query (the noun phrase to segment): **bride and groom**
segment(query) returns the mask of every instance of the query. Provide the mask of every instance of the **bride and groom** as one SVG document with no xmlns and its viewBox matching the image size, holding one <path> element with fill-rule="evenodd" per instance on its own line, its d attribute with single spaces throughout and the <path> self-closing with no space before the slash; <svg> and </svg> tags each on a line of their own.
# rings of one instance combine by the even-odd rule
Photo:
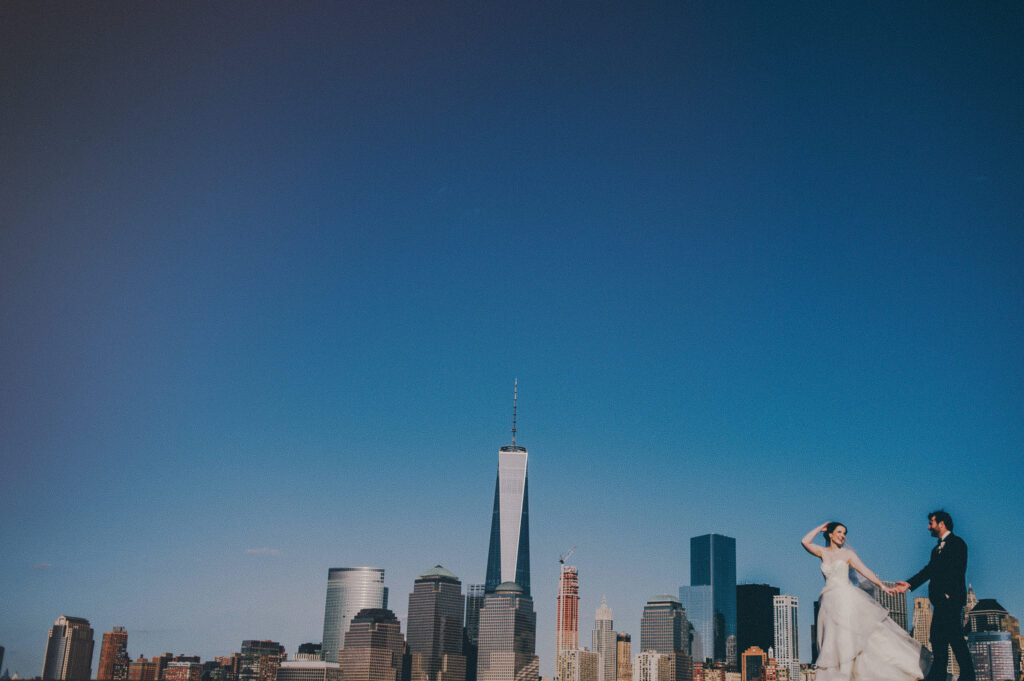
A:
<svg viewBox="0 0 1024 681">
<path fill-rule="evenodd" d="M 966 601 L 965 575 L 968 549 L 962 538 L 952 534 L 953 520 L 944 510 L 929 513 L 928 529 L 939 541 L 932 550 L 928 564 L 914 576 L 890 586 L 883 583 L 861 560 L 853 550 L 845 547 L 847 528 L 840 522 L 826 523 L 810 531 L 800 542 L 807 551 L 820 558 L 825 584 L 820 597 L 817 621 L 817 640 L 819 651 L 816 663 L 816 681 L 914 681 L 924 678 L 928 681 L 945 681 L 950 646 L 960 666 L 960 681 L 975 681 L 974 667 L 964 639 L 962 610 Z M 930 635 L 933 658 L 912 638 L 888 616 L 888 611 L 849 580 L 851 567 L 885 593 L 902 594 L 928 581 L 933 612 Z M 812 543 L 818 532 L 824 536 L 825 547 Z"/>
</svg>

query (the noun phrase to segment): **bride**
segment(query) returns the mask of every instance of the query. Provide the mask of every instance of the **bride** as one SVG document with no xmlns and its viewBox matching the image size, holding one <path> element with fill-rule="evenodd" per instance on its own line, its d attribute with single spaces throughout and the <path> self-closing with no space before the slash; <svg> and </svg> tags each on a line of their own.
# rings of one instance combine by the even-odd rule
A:
<svg viewBox="0 0 1024 681">
<path fill-rule="evenodd" d="M 912 638 L 888 616 L 888 611 L 850 580 L 851 567 L 886 593 L 894 594 L 897 590 L 884 584 L 861 560 L 853 550 L 845 547 L 847 528 L 840 522 L 829 522 L 813 529 L 802 539 L 801 544 L 810 553 L 820 558 L 825 585 L 821 593 L 817 618 L 817 642 L 819 651 L 816 663 L 816 681 L 915 681 L 924 677 L 927 671 L 928 656 L 919 643 Z M 818 532 L 824 536 L 825 547 L 812 543 Z"/>
</svg>

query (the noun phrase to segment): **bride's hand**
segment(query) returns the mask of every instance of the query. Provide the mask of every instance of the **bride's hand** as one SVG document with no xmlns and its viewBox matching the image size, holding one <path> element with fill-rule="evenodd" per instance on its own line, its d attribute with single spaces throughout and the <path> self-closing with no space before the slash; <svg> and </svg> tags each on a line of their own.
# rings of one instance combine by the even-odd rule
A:
<svg viewBox="0 0 1024 681">
<path fill-rule="evenodd" d="M 885 593 L 891 595 L 900 593 L 897 588 L 892 587 L 887 585 L 884 585 L 881 590 Z"/>
</svg>

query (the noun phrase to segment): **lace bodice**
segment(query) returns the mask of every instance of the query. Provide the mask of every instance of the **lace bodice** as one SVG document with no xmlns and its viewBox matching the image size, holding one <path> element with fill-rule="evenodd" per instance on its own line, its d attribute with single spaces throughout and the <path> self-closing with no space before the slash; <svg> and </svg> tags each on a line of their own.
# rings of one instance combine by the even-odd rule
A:
<svg viewBox="0 0 1024 681">
<path fill-rule="evenodd" d="M 827 586 L 830 586 L 845 583 L 850 583 L 849 574 L 850 567 L 843 552 L 835 556 L 828 556 L 824 557 L 821 563 L 821 570 L 825 578 Z"/>
</svg>

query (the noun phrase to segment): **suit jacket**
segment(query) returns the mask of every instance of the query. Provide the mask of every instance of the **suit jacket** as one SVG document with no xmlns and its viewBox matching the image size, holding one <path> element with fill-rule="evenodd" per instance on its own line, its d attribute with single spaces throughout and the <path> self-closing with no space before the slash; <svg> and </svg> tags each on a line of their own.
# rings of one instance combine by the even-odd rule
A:
<svg viewBox="0 0 1024 681">
<path fill-rule="evenodd" d="M 965 577 L 967 561 L 967 546 L 963 539 L 951 533 L 946 539 L 944 546 L 940 552 L 937 544 L 932 550 L 929 562 L 922 570 L 907 580 L 912 590 L 929 580 L 929 600 L 934 604 L 946 604 L 961 607 L 966 603 L 966 588 Z"/>
</svg>

